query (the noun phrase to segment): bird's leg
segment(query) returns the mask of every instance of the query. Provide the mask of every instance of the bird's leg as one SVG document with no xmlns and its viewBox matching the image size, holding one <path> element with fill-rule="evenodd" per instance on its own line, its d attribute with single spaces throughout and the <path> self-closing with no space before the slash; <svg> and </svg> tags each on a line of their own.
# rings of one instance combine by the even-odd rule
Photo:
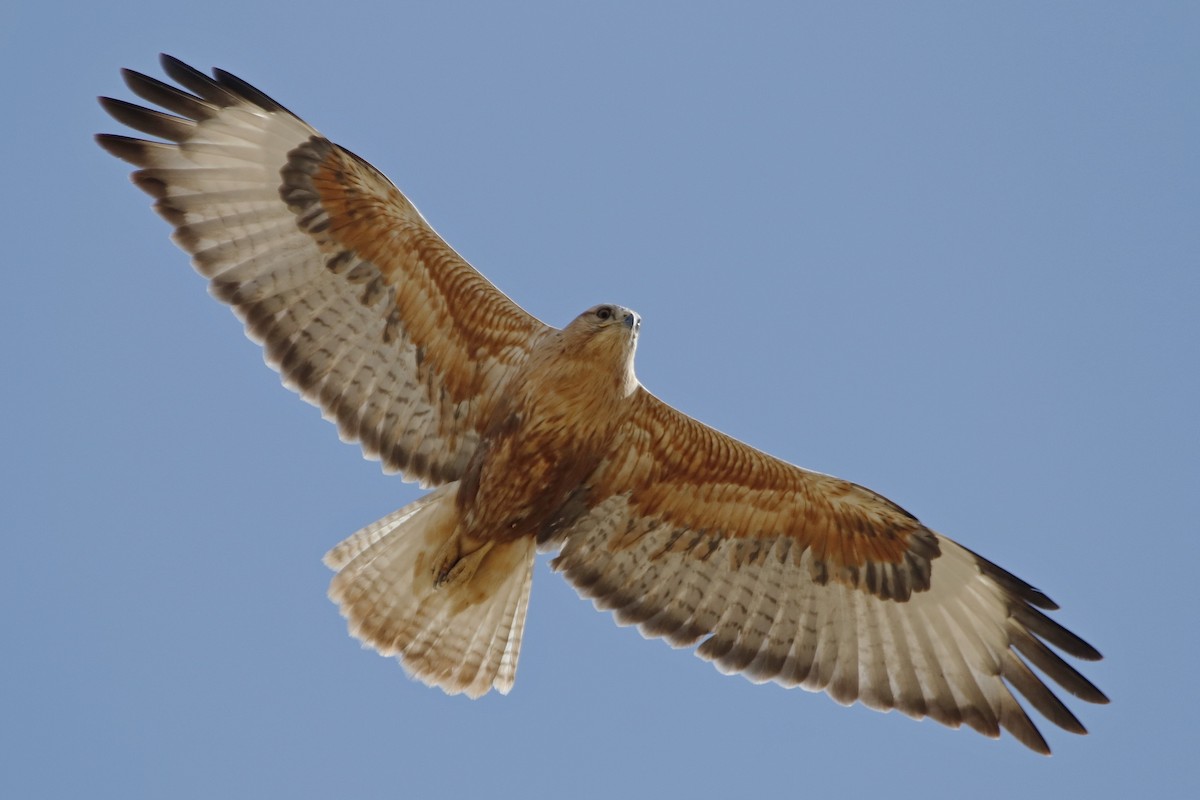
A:
<svg viewBox="0 0 1200 800">
<path fill-rule="evenodd" d="M 494 540 L 487 541 L 464 555 L 462 551 L 462 545 L 459 535 L 454 535 L 441 546 L 433 558 L 433 575 L 435 588 L 462 582 L 465 583 L 471 579 L 494 544 Z"/>
</svg>

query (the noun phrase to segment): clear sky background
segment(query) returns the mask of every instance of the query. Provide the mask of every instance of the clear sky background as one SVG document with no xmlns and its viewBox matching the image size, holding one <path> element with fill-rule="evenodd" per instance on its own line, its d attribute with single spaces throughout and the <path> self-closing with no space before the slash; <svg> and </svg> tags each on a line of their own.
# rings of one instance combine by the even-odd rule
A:
<svg viewBox="0 0 1200 800">
<path fill-rule="evenodd" d="M 1200 796 L 1196 757 L 1200 356 L 1200 7 L 1193 3 L 1050 3 L 535 4 L 155 2 L 7 4 L 0 12 L 0 61 L 4 74 L 3 262 L 3 631 L 0 795 L 8 798 L 829 797 Z M 1079 738 L 1042 725 L 1056 754 L 1046 760 L 1015 744 L 721 675 L 705 662 L 616 626 L 539 563 L 516 689 L 472 703 L 411 682 L 394 662 L 360 649 L 328 599 L 321 555 L 341 538 L 418 496 L 418 489 L 382 474 L 277 380 L 228 310 L 212 300 L 120 164 L 92 144 L 93 132 L 118 130 L 93 101 L 98 93 L 129 97 L 117 73 L 123 65 L 156 74 L 158 51 L 238 73 L 386 171 L 453 245 L 528 310 L 557 325 L 598 301 L 621 302 L 644 316 L 637 371 L 648 388 L 694 416 L 788 460 L 866 484 L 1049 593 L 1064 609 L 1055 616 L 1107 655 L 1084 670 L 1114 700 L 1107 708 L 1070 703 L 1093 733 Z"/>
</svg>

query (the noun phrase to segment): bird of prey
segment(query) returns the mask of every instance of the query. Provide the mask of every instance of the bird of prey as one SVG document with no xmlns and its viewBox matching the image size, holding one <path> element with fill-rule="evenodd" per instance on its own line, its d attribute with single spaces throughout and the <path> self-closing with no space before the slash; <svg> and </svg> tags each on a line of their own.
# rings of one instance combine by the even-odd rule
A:
<svg viewBox="0 0 1200 800">
<path fill-rule="evenodd" d="M 972 728 L 994 738 L 1004 729 L 1036 752 L 1050 749 L 1014 693 L 1059 727 L 1084 734 L 1083 725 L 1030 666 L 1077 698 L 1103 704 L 1106 696 L 1058 654 L 1098 660 L 1098 651 L 1043 613 L 1057 607 L 1044 593 L 922 523 L 898 505 L 860 485 L 788 464 L 706 426 L 662 402 L 640 385 L 632 367 L 641 320 L 632 310 L 615 304 L 596 304 L 561 329 L 546 325 L 516 305 L 446 244 L 398 189 L 366 161 L 332 142 L 266 94 L 222 69 L 209 76 L 165 55 L 161 66 L 178 87 L 128 69 L 123 76 L 132 92 L 160 109 L 100 98 L 113 118 L 155 140 L 101 134 L 100 146 L 136 167 L 132 181 L 150 195 L 215 297 L 231 306 L 288 386 L 316 405 L 368 456 L 433 491 L 344 540 L 324 557 L 335 574 L 328 591 L 356 636 L 428 684 L 473 697 L 514 685 L 536 551 L 558 551 L 551 566 L 619 623 L 694 651 L 723 672 L 827 693 L 836 700 Z"/>
</svg>

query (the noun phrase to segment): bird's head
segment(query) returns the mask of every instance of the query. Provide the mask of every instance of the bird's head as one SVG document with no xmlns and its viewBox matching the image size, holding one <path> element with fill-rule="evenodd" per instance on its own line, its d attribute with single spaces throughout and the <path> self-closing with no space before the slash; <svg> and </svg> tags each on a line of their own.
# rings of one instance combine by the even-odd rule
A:
<svg viewBox="0 0 1200 800">
<path fill-rule="evenodd" d="M 640 327 L 640 316 L 630 309 L 614 304 L 599 304 L 578 315 L 562 332 L 577 356 L 583 357 L 590 361 L 610 361 L 614 367 L 626 373 L 629 380 L 633 381 L 633 359 Z"/>
<path fill-rule="evenodd" d="M 630 352 L 635 348 L 640 326 L 640 316 L 630 309 L 615 304 L 599 304 L 582 313 L 566 329 L 574 335 L 594 340 L 598 343 L 621 344 L 627 346 Z"/>
</svg>

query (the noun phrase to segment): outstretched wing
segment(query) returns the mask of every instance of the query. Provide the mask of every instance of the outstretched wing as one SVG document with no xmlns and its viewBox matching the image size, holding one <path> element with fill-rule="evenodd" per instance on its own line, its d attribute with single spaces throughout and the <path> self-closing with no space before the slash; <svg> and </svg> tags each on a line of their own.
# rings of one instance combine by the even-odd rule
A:
<svg viewBox="0 0 1200 800">
<path fill-rule="evenodd" d="M 1057 608 L 1046 595 L 954 542 L 930 530 L 903 509 L 861 486 L 789 465 L 707 427 L 640 390 L 633 413 L 612 444 L 611 455 L 541 538 L 544 545 L 563 547 L 552 565 L 601 610 L 612 610 L 619 624 L 637 624 L 646 637 L 662 637 L 677 648 L 701 642 L 696 652 L 725 672 L 828 693 L 837 701 L 932 718 L 952 727 L 964 724 L 995 738 L 1003 727 L 1030 748 L 1048 754 L 1047 744 L 1009 688 L 1015 688 L 1035 709 L 1066 730 L 1085 734 L 1084 726 L 1029 668 L 1027 661 L 1072 694 L 1092 702 L 1107 702 L 1105 696 L 1045 644 L 1090 661 L 1101 654 L 1038 610 Z"/>
<path fill-rule="evenodd" d="M 185 91 L 136 72 L 123 71 L 130 90 L 170 114 L 105 97 L 100 103 L 118 121 L 166 142 L 100 134 L 96 139 L 107 151 L 137 166 L 133 182 L 157 199 L 155 209 L 175 227 L 174 241 L 191 255 L 196 269 L 211 281 L 211 293 L 231 305 L 287 383 L 337 422 L 343 439 L 361 442 L 366 456 L 381 458 L 385 469 L 434 485 L 458 478 L 476 444 L 500 384 L 547 327 L 513 303 L 448 246 L 401 193 L 370 164 L 329 141 L 274 100 L 234 76 L 216 69 L 211 78 L 165 55 L 161 66 Z"/>
</svg>

